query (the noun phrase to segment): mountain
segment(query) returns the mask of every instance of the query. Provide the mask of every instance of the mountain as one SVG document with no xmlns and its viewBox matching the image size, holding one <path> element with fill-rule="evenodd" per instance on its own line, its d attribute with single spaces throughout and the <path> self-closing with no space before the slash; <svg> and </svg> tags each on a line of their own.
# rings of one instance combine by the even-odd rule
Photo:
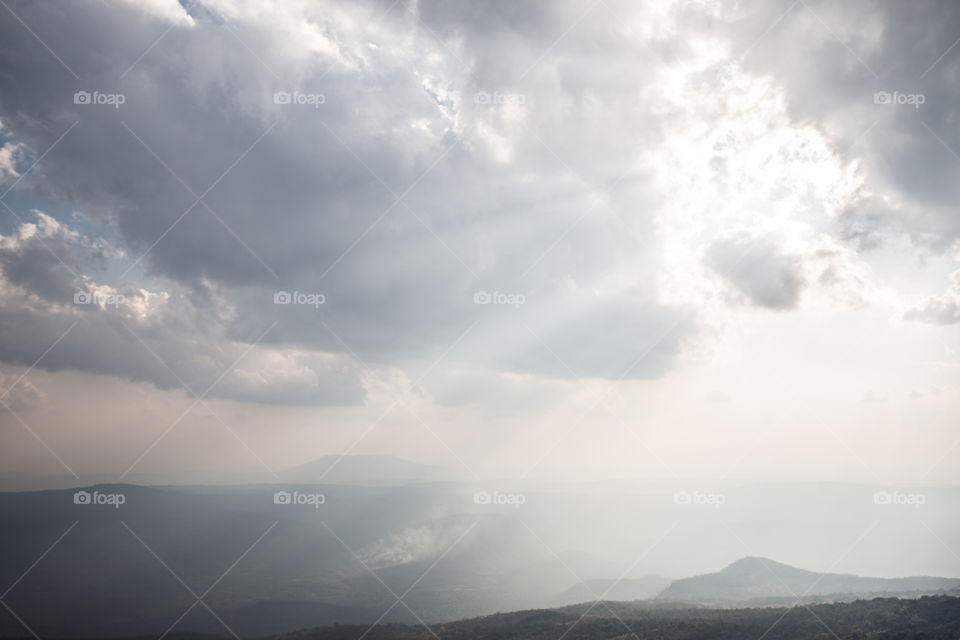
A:
<svg viewBox="0 0 960 640">
<path fill-rule="evenodd" d="M 898 578 L 875 578 L 833 573 L 822 574 L 797 568 L 765 558 L 747 557 L 734 562 L 718 572 L 676 580 L 658 596 L 659 600 L 722 606 L 791 602 L 800 597 L 807 601 L 824 600 L 850 600 L 867 595 L 913 596 L 946 593 L 960 590 L 960 579 L 952 579 L 921 576 Z"/>
<path fill-rule="evenodd" d="M 552 597 L 578 582 L 570 568 L 587 578 L 618 574 L 623 568 L 577 550 L 554 557 L 519 519 L 517 508 L 475 504 L 472 487 L 441 483 L 371 486 L 303 482 L 278 485 L 144 487 L 130 484 L 87 486 L 77 490 L 0 493 L 0 584 L 15 585 L 5 599 L 17 616 L 0 607 L 0 636 L 15 636 L 25 631 L 17 615 L 41 637 L 85 637 L 160 634 L 176 621 L 176 631 L 222 634 L 221 618 L 241 636 L 259 636 L 318 625 L 374 623 L 387 610 L 383 623 L 415 623 L 417 616 L 432 623 L 520 608 L 557 606 L 571 601 Z M 321 503 L 276 503 L 277 491 L 324 496 Z M 124 497 L 121 503 L 77 502 L 77 494 Z M 190 591 L 201 593 L 215 585 L 203 600 L 209 609 L 198 605 L 180 619 L 192 602 Z M 544 532 L 551 528 L 531 512 L 524 521 Z M 404 595 L 405 606 L 395 606 L 395 593 Z"/>
<path fill-rule="evenodd" d="M 271 640 L 355 640 L 360 637 L 376 640 L 420 640 L 433 637 L 448 640 L 471 640 L 477 638 L 492 640 L 581 640 L 647 638 L 662 640 L 687 640 L 707 638 L 711 640 L 825 638 L 856 638 L 863 640 L 898 638 L 919 638 L 943 640 L 955 640 L 960 632 L 960 598 L 939 596 L 908 600 L 884 598 L 840 604 L 822 604 L 806 607 L 769 607 L 733 610 L 678 608 L 654 608 L 641 604 L 610 607 L 594 607 L 585 616 L 586 608 L 581 606 L 550 610 L 532 610 L 501 614 L 430 626 L 429 632 L 423 626 L 381 625 L 371 628 L 360 626 L 342 626 L 311 629 L 276 637 Z"/>
<path fill-rule="evenodd" d="M 353 468 L 347 458 L 343 472 L 361 469 L 370 483 L 327 483 L 339 464 L 319 483 L 317 474 L 330 470 L 329 459 L 299 470 L 304 483 L 197 486 L 88 485 L 78 489 L 0 494 L 0 585 L 12 586 L 3 600 L 17 615 L 0 606 L 0 637 L 23 636 L 25 623 L 42 638 L 160 635 L 176 622 L 174 632 L 225 633 L 218 616 L 241 636 L 260 636 L 320 625 L 371 624 L 387 611 L 383 624 L 440 623 L 504 611 L 558 607 L 605 592 L 628 566 L 633 569 L 604 598 L 650 598 L 659 586 L 651 574 L 689 576 L 735 555 L 718 543 L 712 508 L 698 521 L 696 508 L 674 505 L 670 495 L 600 496 L 582 492 L 526 491 L 523 505 L 476 502 L 476 489 L 511 491 L 517 487 L 413 481 L 423 469 L 390 459 L 364 459 Z M 677 601 L 714 602 L 729 608 L 731 598 L 753 604 L 792 603 L 792 598 L 755 557 L 734 563 L 715 578 L 701 576 L 672 583 L 661 598 L 647 601 L 642 606 L 662 610 L 681 607 Z M 904 593 L 909 595 L 951 589 L 958 581 L 933 578 L 890 580 L 827 575 L 813 592 Z M 759 523 L 734 511 L 739 495 L 731 491 L 727 520 L 747 537 L 763 534 L 782 545 L 774 534 L 796 532 L 795 520 Z M 932 527 L 952 520 L 960 503 L 956 489 L 943 489 L 943 500 L 930 500 L 923 517 Z M 817 579 L 813 573 L 763 560 L 799 594 Z M 688 518 L 638 565 L 637 560 L 678 517 Z M 863 545 L 897 541 L 883 536 L 899 530 L 892 521 Z M 825 518 L 823 528 L 801 530 L 803 534 L 829 532 L 841 526 Z M 322 496 L 324 500 L 276 500 L 279 495 Z M 203 601 L 182 618 L 194 597 L 207 591 Z M 374 482 L 403 476 L 411 482 L 381 485 Z M 944 539 L 957 544 L 956 535 L 944 524 Z M 123 503 L 95 499 L 123 495 Z M 78 502 L 76 492 L 94 499 Z M 405 594 L 401 607 L 393 595 Z M 359 479 L 345 472 L 340 480 Z"/>
</svg>

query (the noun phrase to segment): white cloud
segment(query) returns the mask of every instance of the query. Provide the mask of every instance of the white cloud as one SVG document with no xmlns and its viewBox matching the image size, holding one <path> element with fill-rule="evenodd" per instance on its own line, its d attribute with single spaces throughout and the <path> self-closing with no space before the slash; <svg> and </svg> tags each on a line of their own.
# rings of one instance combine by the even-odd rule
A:
<svg viewBox="0 0 960 640">
<path fill-rule="evenodd" d="M 950 274 L 951 285 L 943 295 L 929 297 L 918 305 L 910 308 L 904 314 L 904 320 L 943 325 L 950 325 L 960 322 L 960 268 Z M 953 253 L 955 261 L 960 262 L 960 242 L 953 247 Z"/>
<path fill-rule="evenodd" d="M 177 0 L 118 0 L 128 4 L 150 15 L 172 23 L 179 26 L 194 26 L 195 22 L 183 5 Z"/>
</svg>

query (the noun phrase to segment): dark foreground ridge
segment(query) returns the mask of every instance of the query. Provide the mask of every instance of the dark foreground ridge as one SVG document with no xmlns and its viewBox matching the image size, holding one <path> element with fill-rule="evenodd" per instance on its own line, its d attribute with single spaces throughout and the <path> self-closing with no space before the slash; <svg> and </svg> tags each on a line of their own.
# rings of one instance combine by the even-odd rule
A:
<svg viewBox="0 0 960 640">
<path fill-rule="evenodd" d="M 659 640 L 788 639 L 816 638 L 867 639 L 917 638 L 955 640 L 960 632 L 960 598 L 945 596 L 930 596 L 917 599 L 878 598 L 847 603 L 806 606 L 739 609 L 674 608 L 632 603 L 592 603 L 551 610 L 534 610 L 494 615 L 431 626 L 432 632 L 421 626 L 385 625 L 374 627 L 364 637 L 370 640 L 425 640 L 439 636 L 442 640 L 497 639 L 589 640 L 623 638 L 655 638 Z M 277 636 L 271 640 L 358 640 L 368 629 L 362 626 L 336 626 L 311 629 Z"/>
<path fill-rule="evenodd" d="M 555 609 L 540 609 L 505 613 L 425 626 L 396 624 L 364 625 L 337 625 L 305 629 L 289 633 L 255 638 L 259 640 L 444 640 L 607 640 L 647 639 L 668 640 L 795 640 L 799 639 L 836 640 L 910 639 L 955 640 L 960 636 L 960 598 L 951 596 L 925 596 L 917 599 L 879 598 L 843 603 L 733 609 L 698 607 L 680 604 L 645 602 L 592 602 Z M 165 636 L 166 640 L 228 640 L 224 635 L 172 632 Z M 154 640 L 156 635 L 121 638 L 116 636 L 86 636 L 85 640 Z M 32 640 L 28 637 L 6 635 L 9 640 Z M 43 640 L 67 640 L 62 637 Z"/>
<path fill-rule="evenodd" d="M 863 639 L 882 638 L 923 638 L 956 640 L 960 631 L 960 598 L 945 596 L 929 596 L 913 600 L 882 598 L 837 604 L 747 609 L 710 609 L 656 608 L 628 603 L 588 604 L 569 607 L 498 614 L 432 626 L 433 632 L 443 640 L 497 639 L 592 640 L 608 638 L 655 638 L 665 640 L 775 639 L 820 638 Z M 337 626 L 305 630 L 274 637 L 273 640 L 357 640 L 368 628 L 355 626 Z M 377 626 L 364 637 L 370 640 L 425 640 L 435 637 L 426 628 L 401 625 Z"/>
</svg>

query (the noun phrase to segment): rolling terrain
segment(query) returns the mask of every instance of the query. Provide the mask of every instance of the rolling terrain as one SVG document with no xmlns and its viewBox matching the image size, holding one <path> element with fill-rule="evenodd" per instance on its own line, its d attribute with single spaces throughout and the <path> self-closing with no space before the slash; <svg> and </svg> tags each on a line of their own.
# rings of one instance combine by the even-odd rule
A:
<svg viewBox="0 0 960 640">
<path fill-rule="evenodd" d="M 748 557 L 731 564 L 719 572 L 675 580 L 657 596 L 662 600 L 714 606 L 755 606 L 771 604 L 789 604 L 799 599 L 804 602 L 819 601 L 844 601 L 872 595 L 886 595 L 898 597 L 911 597 L 939 593 L 960 592 L 960 579 L 954 579 L 919 576 L 896 578 L 875 578 L 833 573 L 818 574 L 764 558 Z"/>
<path fill-rule="evenodd" d="M 397 625 L 380 626 L 370 629 L 346 626 L 306 630 L 277 637 L 273 640 L 354 640 L 362 635 L 373 640 L 421 640 L 436 635 L 447 640 L 466 640 L 474 638 L 493 640 L 554 640 L 561 637 L 571 640 L 590 640 L 628 638 L 656 638 L 660 640 L 711 640 L 831 638 L 870 640 L 884 638 L 923 638 L 933 640 L 954 640 L 960 632 L 960 598 L 940 596 L 908 600 L 881 598 L 838 604 L 823 604 L 790 608 L 774 607 L 729 610 L 676 608 L 651 608 L 634 605 L 622 605 L 608 609 L 602 606 L 583 605 L 556 610 L 522 611 L 438 625 L 430 629 Z"/>
<path fill-rule="evenodd" d="M 731 608 L 849 601 L 880 596 L 912 597 L 960 593 L 958 578 L 878 577 L 813 572 L 798 568 L 825 551 L 849 546 L 872 518 L 878 523 L 857 549 L 867 558 L 884 558 L 921 515 L 914 509 L 898 511 L 873 505 L 870 486 L 836 485 L 829 488 L 838 504 L 824 500 L 822 487 L 801 485 L 731 487 L 722 509 L 676 504 L 671 493 L 658 488 L 531 487 L 518 494 L 511 485 L 482 486 L 426 479 L 445 472 L 389 459 L 357 456 L 335 465 L 325 458 L 288 472 L 299 483 L 186 486 L 97 485 L 75 489 L 0 493 L 0 583 L 7 592 L 0 613 L 0 635 L 17 636 L 28 626 L 41 637 L 118 637 L 179 632 L 265 636 L 330 625 L 445 623 L 504 611 L 545 610 L 601 599 L 661 610 L 685 607 Z M 960 502 L 960 490 L 929 487 L 922 520 L 952 544 L 959 542 L 949 525 Z M 919 549 L 915 554 L 862 565 L 882 576 L 937 575 L 941 567 Z M 490 504 L 476 498 L 495 493 L 523 496 L 523 504 Z M 764 555 L 780 562 L 753 555 L 730 530 L 747 540 L 765 537 Z M 122 496 L 122 503 L 76 503 L 77 495 Z"/>
</svg>

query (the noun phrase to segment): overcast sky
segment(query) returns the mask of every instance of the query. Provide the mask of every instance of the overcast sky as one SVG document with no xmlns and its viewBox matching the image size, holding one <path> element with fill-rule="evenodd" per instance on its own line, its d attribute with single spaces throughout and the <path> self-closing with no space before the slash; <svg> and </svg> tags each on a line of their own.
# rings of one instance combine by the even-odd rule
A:
<svg viewBox="0 0 960 640">
<path fill-rule="evenodd" d="M 870 2 L 680 0 L 492 3 L 386 0 L 350 2 L 186 0 L 41 2 L 5 0 L 0 10 L 0 463 L 6 475 L 116 474 L 207 468 L 281 469 L 331 453 L 387 453 L 457 469 L 469 477 L 509 476 L 575 479 L 636 476 L 955 483 L 960 459 L 960 110 L 960 9 L 954 1 Z"/>
</svg>

